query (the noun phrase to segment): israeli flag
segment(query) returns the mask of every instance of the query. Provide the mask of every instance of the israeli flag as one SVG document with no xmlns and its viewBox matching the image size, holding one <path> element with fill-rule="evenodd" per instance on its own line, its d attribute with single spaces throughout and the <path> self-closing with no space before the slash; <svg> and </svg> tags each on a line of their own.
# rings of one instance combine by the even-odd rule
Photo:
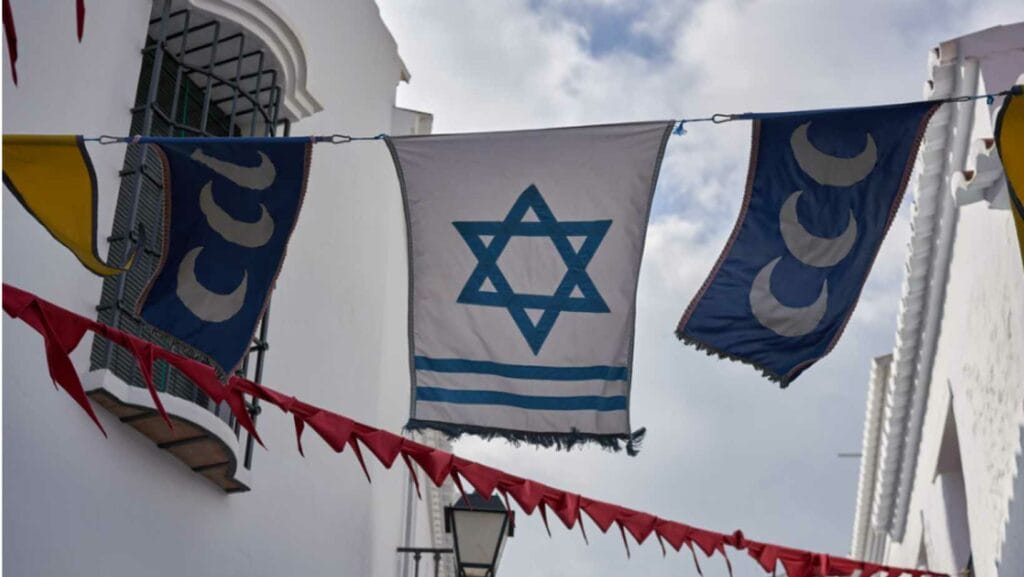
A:
<svg viewBox="0 0 1024 577">
<path fill-rule="evenodd" d="M 636 289 L 652 195 L 672 122 L 642 123 L 512 132 L 399 137 L 388 139 L 404 196 L 409 240 L 412 401 L 409 428 L 432 428 L 452 434 L 472 433 L 546 445 L 568 446 L 590 440 L 613 448 L 630 439 L 629 401 Z"/>
</svg>

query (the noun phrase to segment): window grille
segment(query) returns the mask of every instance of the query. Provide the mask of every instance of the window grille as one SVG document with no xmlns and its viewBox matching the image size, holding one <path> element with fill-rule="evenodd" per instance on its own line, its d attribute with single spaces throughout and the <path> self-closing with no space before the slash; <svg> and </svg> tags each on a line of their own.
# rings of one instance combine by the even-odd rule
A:
<svg viewBox="0 0 1024 577">
<path fill-rule="evenodd" d="M 131 123 L 130 135 L 203 136 L 274 136 L 281 125 L 288 134 L 289 121 L 279 119 L 281 88 L 271 59 L 241 28 L 190 9 L 172 10 L 172 0 L 154 0 L 154 17 L 150 20 Z M 167 338 L 146 326 L 135 314 L 135 306 L 143 290 L 158 265 L 163 244 L 163 219 L 164 197 L 162 167 L 158 157 L 144 145 L 129 144 L 125 156 L 108 257 L 113 265 L 122 264 L 138 239 L 136 231 L 141 224 L 146 232 L 146 243 L 129 272 L 104 280 L 98 313 L 99 320 L 186 355 L 193 355 L 174 346 Z M 154 384 L 159 391 L 185 399 L 213 412 L 231 426 L 239 440 L 245 434 L 244 468 L 251 468 L 253 441 L 234 419 L 227 407 L 214 405 L 190 380 L 160 360 L 154 365 Z M 91 354 L 92 369 L 106 368 L 131 386 L 146 387 L 133 357 L 120 347 L 97 336 Z M 270 307 L 268 306 L 239 374 L 260 382 L 265 360 Z M 260 408 L 255 399 L 249 407 L 254 419 Z"/>
</svg>

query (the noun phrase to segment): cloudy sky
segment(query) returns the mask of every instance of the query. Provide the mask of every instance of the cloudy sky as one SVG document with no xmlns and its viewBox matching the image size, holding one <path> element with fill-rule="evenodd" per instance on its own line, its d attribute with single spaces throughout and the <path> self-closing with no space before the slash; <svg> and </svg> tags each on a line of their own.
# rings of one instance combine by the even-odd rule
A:
<svg viewBox="0 0 1024 577">
<path fill-rule="evenodd" d="M 803 1 L 789 0 L 488 0 L 378 0 L 414 80 L 399 89 L 399 105 L 434 113 L 434 132 L 479 131 L 701 116 L 717 113 L 867 105 L 921 99 L 929 49 L 941 41 L 995 25 L 1024 20 L 1021 0 Z M 649 430 L 639 458 L 589 448 L 567 453 L 468 439 L 456 443 L 457 453 L 552 485 L 725 533 L 741 528 L 748 537 L 842 555 L 848 554 L 859 461 L 837 458 L 837 452 L 859 452 L 870 358 L 891 352 L 908 230 L 909 198 L 889 235 L 853 319 L 835 351 L 783 391 L 747 366 L 716 360 L 680 344 L 673 336 L 674 325 L 707 273 L 731 229 L 742 196 L 749 142 L 749 122 L 725 125 L 693 124 L 685 136 L 671 138 L 656 197 L 639 288 L 632 422 Z M 627 561 L 618 532 L 602 536 L 590 524 L 591 545 L 554 522 L 549 540 L 539 519 L 527 518 L 505 552 L 502 575 L 695 575 L 690 557 L 672 554 L 663 559 L 656 541 L 632 548 L 633 558 Z M 724 564 L 718 559 L 703 562 L 705 576 L 726 575 Z M 761 575 L 752 562 L 737 561 L 737 575 Z"/>
</svg>

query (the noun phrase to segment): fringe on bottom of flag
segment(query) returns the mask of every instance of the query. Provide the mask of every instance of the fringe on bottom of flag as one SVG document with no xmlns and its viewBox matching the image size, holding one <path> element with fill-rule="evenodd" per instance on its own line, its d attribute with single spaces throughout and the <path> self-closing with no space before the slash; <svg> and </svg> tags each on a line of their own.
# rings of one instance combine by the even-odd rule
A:
<svg viewBox="0 0 1024 577">
<path fill-rule="evenodd" d="M 699 350 L 710 356 L 733 361 L 748 365 L 760 371 L 764 377 L 771 381 L 779 384 L 780 388 L 786 389 L 794 377 L 785 375 L 780 375 L 772 371 L 745 358 L 739 357 L 710 346 L 703 342 L 689 337 L 677 330 L 675 334 L 678 340 Z"/>
<path fill-rule="evenodd" d="M 410 419 L 403 429 L 410 431 L 437 430 L 453 440 L 465 435 L 472 435 L 488 440 L 503 438 L 517 447 L 524 443 L 566 451 L 588 443 L 595 443 L 608 450 L 618 452 L 624 449 L 629 456 L 637 456 L 647 429 L 643 427 L 627 435 L 609 435 L 582 433 L 575 429 L 567 433 L 540 433 L 484 427 L 414 419 Z"/>
</svg>

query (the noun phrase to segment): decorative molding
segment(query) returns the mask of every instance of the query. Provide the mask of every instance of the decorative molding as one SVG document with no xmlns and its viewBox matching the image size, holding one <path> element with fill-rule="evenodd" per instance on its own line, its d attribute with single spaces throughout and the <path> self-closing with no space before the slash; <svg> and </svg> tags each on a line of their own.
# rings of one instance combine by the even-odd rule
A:
<svg viewBox="0 0 1024 577">
<path fill-rule="evenodd" d="M 872 524 L 876 530 L 886 531 L 896 540 L 901 540 L 905 529 L 934 357 L 941 324 L 941 314 L 955 228 L 957 208 L 951 195 L 947 194 L 953 173 L 964 168 L 968 141 L 960 135 L 970 134 L 973 120 L 973 103 L 946 104 L 932 118 L 918 162 L 915 200 L 912 211 L 912 236 L 909 243 L 891 374 L 887 387 L 877 468 L 871 513 Z M 950 40 L 930 53 L 930 80 L 926 83 L 925 98 L 936 99 L 975 94 L 977 87 L 977 63 L 965 61 L 959 56 L 957 42 Z"/>
<path fill-rule="evenodd" d="M 862 444 L 861 461 L 855 515 L 855 522 L 851 550 L 851 557 L 877 562 L 881 560 L 871 557 L 868 545 L 873 527 L 871 521 L 871 506 L 874 501 L 875 479 L 877 468 L 883 416 L 892 361 L 892 354 L 873 358 L 868 389 L 866 414 Z"/>
<path fill-rule="evenodd" d="M 918 303 L 921 324 L 913 372 L 900 375 L 911 388 L 912 396 L 906 438 L 899 465 L 899 483 L 896 498 L 896 509 L 890 532 L 896 539 L 902 539 L 905 530 L 919 451 L 925 412 L 937 346 L 942 324 L 942 313 L 959 209 L 948 194 L 940 194 L 937 186 L 931 191 L 938 196 L 935 216 L 932 256 L 927 275 L 927 286 L 923 301 Z M 964 168 L 970 143 L 968 137 L 973 129 L 975 103 L 967 102 L 948 105 L 953 118 L 947 125 L 945 160 L 941 176 L 942 187 L 946 187 L 955 172 Z M 978 63 L 960 58 L 957 65 L 954 96 L 976 95 L 978 86 Z"/>
<path fill-rule="evenodd" d="M 264 44 L 277 61 L 283 78 L 282 106 L 286 115 L 293 120 L 299 120 L 322 110 L 322 106 L 307 89 L 307 65 L 305 48 L 297 31 L 279 11 L 262 0 L 187 0 L 191 6 L 218 18 L 234 22 Z"/>
<path fill-rule="evenodd" d="M 1001 163 L 995 145 L 994 138 L 980 138 L 972 142 L 968 156 L 971 169 L 954 172 L 951 182 L 951 191 L 958 205 L 962 206 L 985 200 L 992 209 L 1009 210 L 1008 190 Z"/>
</svg>

